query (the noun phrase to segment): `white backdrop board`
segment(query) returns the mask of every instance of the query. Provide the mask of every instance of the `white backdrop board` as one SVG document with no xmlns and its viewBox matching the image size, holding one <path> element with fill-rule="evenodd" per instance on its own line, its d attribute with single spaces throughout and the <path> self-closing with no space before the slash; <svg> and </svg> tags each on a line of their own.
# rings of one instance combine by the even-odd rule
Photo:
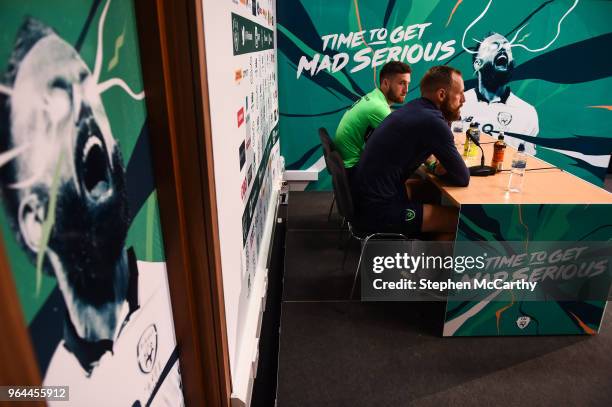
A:
<svg viewBox="0 0 612 407">
<path fill-rule="evenodd" d="M 259 322 L 266 285 L 266 259 L 273 221 L 274 209 L 279 184 L 278 101 L 276 57 L 275 16 L 273 0 L 253 1 L 224 1 L 203 0 L 204 26 L 212 131 L 214 166 L 226 317 L 234 402 L 239 401 L 247 405 L 256 364 Z"/>
</svg>

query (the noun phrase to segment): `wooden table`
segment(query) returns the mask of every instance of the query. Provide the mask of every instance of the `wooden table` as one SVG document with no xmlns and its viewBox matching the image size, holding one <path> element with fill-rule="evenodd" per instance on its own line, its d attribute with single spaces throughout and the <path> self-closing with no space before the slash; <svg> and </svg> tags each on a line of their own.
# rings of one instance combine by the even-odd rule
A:
<svg viewBox="0 0 612 407">
<path fill-rule="evenodd" d="M 612 194 L 538 158 L 527 156 L 527 169 L 550 167 L 554 168 L 526 172 L 523 189 L 519 194 L 505 191 L 511 172 L 505 171 L 486 177 L 471 177 L 469 187 L 454 187 L 420 168 L 420 174 L 433 182 L 448 200 L 460 209 L 456 241 L 519 241 L 527 248 L 530 241 L 581 241 L 585 243 L 594 236 L 600 241 L 609 241 L 612 237 Z M 500 291 L 483 300 L 467 301 L 448 298 L 444 326 L 443 336 L 594 334 L 600 327 L 607 301 L 522 301 L 519 293 L 508 299 L 508 293 Z M 490 165 L 495 139 L 487 135 L 481 135 L 486 165 Z M 510 169 L 515 149 L 507 146 L 502 169 Z M 478 148 L 478 155 L 466 159 L 466 166 L 480 165 L 480 152 Z M 465 134 L 455 134 L 456 147 L 462 153 Z M 529 323 L 527 317 L 537 322 L 526 327 L 519 322 Z"/>
<path fill-rule="evenodd" d="M 422 173 L 436 185 L 449 200 L 458 206 L 465 204 L 587 204 L 603 203 L 612 204 L 612 194 L 574 175 L 555 167 L 551 169 L 532 171 L 526 171 L 522 193 L 508 193 L 506 189 L 510 175 L 510 171 L 504 171 L 488 177 L 471 177 L 469 187 L 457 187 L 449 185 L 437 177 L 421 169 Z M 490 165 L 493 154 L 493 142 L 497 140 L 483 133 L 481 137 L 482 145 L 485 157 L 485 165 Z M 551 164 L 532 156 L 527 156 L 527 169 L 553 167 Z M 510 169 L 513 155 L 517 150 L 507 145 L 502 169 Z M 455 133 L 455 143 L 460 153 L 462 153 L 466 133 Z M 477 156 L 465 159 L 467 166 L 480 165 L 480 150 L 474 146 L 478 152 Z"/>
</svg>

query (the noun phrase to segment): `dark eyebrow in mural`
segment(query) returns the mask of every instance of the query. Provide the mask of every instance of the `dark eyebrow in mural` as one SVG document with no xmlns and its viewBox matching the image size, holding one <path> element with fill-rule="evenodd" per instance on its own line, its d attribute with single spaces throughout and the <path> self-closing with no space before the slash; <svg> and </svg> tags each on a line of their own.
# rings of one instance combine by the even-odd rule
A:
<svg viewBox="0 0 612 407">
<path fill-rule="evenodd" d="M 70 91 L 71 87 L 71 85 L 66 79 L 61 77 L 57 77 L 50 83 L 50 87 L 53 88 L 58 88 Z"/>
</svg>

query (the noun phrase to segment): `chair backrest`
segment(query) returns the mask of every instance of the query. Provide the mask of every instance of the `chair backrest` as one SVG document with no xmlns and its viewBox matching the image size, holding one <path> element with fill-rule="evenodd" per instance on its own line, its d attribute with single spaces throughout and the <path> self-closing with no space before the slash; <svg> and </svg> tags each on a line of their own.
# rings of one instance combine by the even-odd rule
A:
<svg viewBox="0 0 612 407">
<path fill-rule="evenodd" d="M 337 151 L 332 151 L 329 155 L 327 162 L 329 170 L 332 176 L 332 182 L 339 213 L 349 221 L 352 221 L 354 217 L 354 209 L 350 184 L 344 165 L 343 161 L 340 155 Z"/>
<path fill-rule="evenodd" d="M 326 129 L 322 127 L 318 130 L 321 143 L 323 148 L 323 152 L 324 158 L 328 172 L 331 174 L 329 160 L 329 156 L 333 150 L 335 152 L 335 147 Z"/>
<path fill-rule="evenodd" d="M 335 151 L 335 146 L 328 133 L 326 129 L 322 127 L 318 129 L 319 135 L 319 137 L 323 146 L 324 152 L 330 153 L 331 151 Z"/>
</svg>

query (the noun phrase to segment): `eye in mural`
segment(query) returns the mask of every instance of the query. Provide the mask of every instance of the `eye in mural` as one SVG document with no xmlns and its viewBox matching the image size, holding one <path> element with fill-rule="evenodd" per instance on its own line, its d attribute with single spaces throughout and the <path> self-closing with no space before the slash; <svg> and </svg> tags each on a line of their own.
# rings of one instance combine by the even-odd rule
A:
<svg viewBox="0 0 612 407">
<path fill-rule="evenodd" d="M 144 92 L 134 92 L 123 79 L 112 75 L 115 68 L 140 82 L 140 70 L 132 3 L 119 0 L 113 9 L 109 0 L 100 8 L 102 2 L 96 1 L 91 6 L 65 5 L 67 10 L 83 12 L 84 27 L 75 46 L 59 33 L 75 22 L 67 17 L 57 31 L 42 21 L 45 16 L 56 21 L 60 11 L 41 3 L 36 11 L 20 6 L 2 6 L 2 13 L 22 21 L 12 43 L 2 36 L 2 47 L 10 51 L 0 89 L 0 186 L 2 194 L 5 242 L 7 234 L 15 236 L 16 244 L 7 243 L 12 265 L 45 385 L 66 385 L 70 387 L 70 400 L 73 405 L 91 405 L 94 399 L 106 405 L 145 405 L 157 397 L 183 403 L 176 345 L 163 256 L 154 187 L 149 178 L 141 181 L 144 186 L 131 183 L 135 166 L 152 178 L 145 122 L 138 123 L 143 130 L 133 133 L 118 114 L 144 120 Z M 104 40 L 109 10 L 112 15 L 108 22 L 114 32 L 122 32 L 115 39 L 115 52 L 104 58 Z M 152 247 L 144 253 L 133 244 L 138 238 L 158 243 L 154 255 Z M 150 344 L 144 353 L 143 336 L 153 330 L 155 334 L 154 349 Z M 129 145 L 130 163 L 126 165 L 119 141 Z M 97 29 L 88 36 L 93 16 L 98 16 Z M 95 57 L 91 69 L 82 54 Z M 107 111 L 110 102 L 115 115 L 112 121 Z M 144 215 L 149 223 L 143 231 L 140 224 Z M 120 51 L 125 46 L 132 50 L 131 55 Z M 35 280 L 35 290 L 22 288 L 33 286 L 28 280 Z M 26 17 L 34 12 L 43 18 Z M 28 263 L 19 260 L 24 253 Z"/>
</svg>

